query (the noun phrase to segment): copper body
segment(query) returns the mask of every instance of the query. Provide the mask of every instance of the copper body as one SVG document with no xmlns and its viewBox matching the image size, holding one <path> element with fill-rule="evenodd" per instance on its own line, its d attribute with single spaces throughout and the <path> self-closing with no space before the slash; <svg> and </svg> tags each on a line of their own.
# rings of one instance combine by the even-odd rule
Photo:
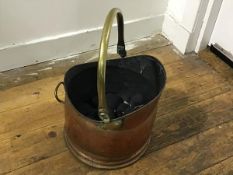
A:
<svg viewBox="0 0 233 175">
<path fill-rule="evenodd" d="M 93 63 L 75 66 L 68 71 L 65 76 L 64 82 L 59 83 L 55 90 L 55 96 L 58 101 L 64 103 L 65 111 L 65 119 L 64 134 L 65 140 L 69 149 L 77 158 L 91 166 L 99 168 L 112 169 L 126 166 L 138 160 L 146 150 L 150 141 L 150 137 L 156 113 L 158 100 L 165 85 L 165 81 L 166 77 L 164 68 L 158 60 L 149 56 L 136 56 L 133 58 L 124 58 L 126 55 L 123 33 L 123 17 L 119 9 L 112 9 L 106 19 L 102 35 L 97 73 L 98 107 L 98 116 L 100 120 L 96 120 L 83 115 L 77 108 L 75 102 L 77 98 L 81 99 L 80 95 L 76 95 L 69 92 L 77 91 L 77 88 L 70 90 L 69 85 L 72 77 L 81 76 L 82 72 L 90 72 L 91 67 L 98 65 Z M 118 118 L 112 117 L 108 110 L 105 93 L 105 87 L 107 87 L 105 83 L 105 69 L 110 70 L 114 65 L 121 70 L 128 69 L 138 73 L 138 75 L 143 76 L 151 82 L 154 87 L 159 86 L 157 94 L 153 96 L 150 101 L 144 104 L 139 108 L 135 108 L 135 110 Z M 107 51 L 110 31 L 110 25 L 112 25 L 114 16 L 117 16 L 118 26 L 118 36 L 119 34 L 117 51 L 122 58 L 120 60 L 110 62 L 106 64 Z M 94 80 L 89 77 L 79 82 L 74 82 L 74 84 L 83 85 L 85 90 L 93 86 Z M 62 83 L 65 87 L 65 101 L 60 100 L 57 95 L 57 90 Z M 93 83 L 91 84 L 83 84 L 85 80 Z M 146 85 L 142 81 L 143 90 Z M 148 76 L 144 75 L 143 71 L 147 72 Z M 126 74 L 122 77 L 128 77 L 129 74 Z M 119 72 L 115 78 L 118 79 Z M 124 64 L 129 66 L 123 67 Z M 121 84 L 125 82 L 117 82 Z M 118 85 L 114 85 L 113 90 L 116 86 Z"/>
<path fill-rule="evenodd" d="M 68 98 L 65 99 L 65 127 L 64 132 L 66 141 L 69 148 L 79 159 L 88 164 L 95 167 L 108 169 L 124 167 L 134 162 L 140 158 L 145 151 L 148 145 L 150 140 L 150 136 L 151 132 L 156 113 L 158 98 L 160 97 L 157 97 L 148 104 L 138 110 L 131 113 L 127 116 L 124 116 L 123 122 L 121 128 L 114 130 L 106 130 L 101 128 L 98 121 L 96 122 L 87 118 L 80 113 L 73 107 Z"/>
</svg>

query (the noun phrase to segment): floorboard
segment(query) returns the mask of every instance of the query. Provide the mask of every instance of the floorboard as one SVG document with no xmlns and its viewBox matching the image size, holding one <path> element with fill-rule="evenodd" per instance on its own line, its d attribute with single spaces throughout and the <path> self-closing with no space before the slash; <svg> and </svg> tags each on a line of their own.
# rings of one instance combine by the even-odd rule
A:
<svg viewBox="0 0 233 175">
<path fill-rule="evenodd" d="M 187 174 L 233 174 L 233 146 L 233 96 L 231 76 L 231 71 L 223 65 L 216 68 L 209 64 L 204 60 L 193 54 L 181 56 L 172 45 L 146 51 L 144 54 L 152 55 L 158 58 L 164 65 L 167 72 L 167 84 L 159 103 L 159 108 L 152 132 L 152 139 L 149 148 L 143 158 L 136 163 L 123 169 L 108 171 L 99 170 L 88 166 L 75 159 L 66 148 L 63 137 L 64 112 L 63 105 L 56 102 L 53 96 L 53 91 L 57 83 L 63 79 L 63 75 L 58 75 L 42 79 L 25 84 L 0 91 L 0 174 L 12 174 L 16 175 L 23 174 L 53 174 L 60 175 L 68 174 L 109 175 L 126 174 L 151 175 L 160 174 L 171 175 L 176 174 L 180 175 Z M 64 99 L 64 92 L 61 87 L 59 96 Z M 226 75 L 223 74 L 226 69 L 227 71 Z"/>
</svg>

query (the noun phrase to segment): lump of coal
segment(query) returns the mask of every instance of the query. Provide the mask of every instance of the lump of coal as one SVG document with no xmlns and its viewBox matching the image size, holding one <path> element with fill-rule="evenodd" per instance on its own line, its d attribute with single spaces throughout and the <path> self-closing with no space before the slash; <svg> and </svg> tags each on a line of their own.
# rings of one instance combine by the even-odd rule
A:
<svg viewBox="0 0 233 175">
<path fill-rule="evenodd" d="M 98 96 L 94 96 L 91 100 L 91 102 L 94 107 L 98 107 Z"/>
<path fill-rule="evenodd" d="M 117 107 L 119 104 L 123 102 L 122 98 L 118 95 L 117 94 L 109 93 L 107 95 L 106 93 L 106 98 L 108 106 L 108 107 L 112 109 Z M 91 100 L 91 104 L 95 107 L 98 107 L 98 96 L 94 96 Z"/>
<path fill-rule="evenodd" d="M 116 116 L 119 117 L 124 115 L 130 112 L 131 110 L 131 106 L 127 103 L 122 103 L 117 107 L 116 112 Z"/>
<path fill-rule="evenodd" d="M 132 96 L 131 92 L 127 91 L 123 91 L 125 92 L 122 92 L 119 94 L 123 100 L 124 101 L 129 101 L 131 96 Z"/>
<path fill-rule="evenodd" d="M 143 104 L 143 98 L 142 94 L 136 93 L 138 94 L 133 95 L 130 100 L 130 103 L 133 107 L 138 106 L 142 104 Z"/>
<path fill-rule="evenodd" d="M 123 101 L 121 97 L 119 95 L 111 93 L 109 93 L 106 95 L 108 107 L 111 109 L 114 109 L 118 107 L 120 103 L 124 102 Z"/>
<path fill-rule="evenodd" d="M 90 104 L 86 103 L 83 103 L 79 105 L 79 110 L 83 115 L 88 116 L 93 119 L 99 119 L 98 117 L 98 113 L 97 108 L 92 107 Z"/>
<path fill-rule="evenodd" d="M 109 115 L 113 117 L 113 118 L 122 116 L 127 114 L 131 112 L 140 107 L 143 103 L 144 99 L 142 94 L 138 93 L 131 94 L 133 93 L 131 92 L 125 92 L 120 94 L 108 93 L 107 92 L 106 97 L 109 113 Z M 79 109 L 84 115 L 89 116 L 94 119 L 98 119 L 99 121 L 98 112 L 98 96 L 93 96 L 88 103 L 84 103 L 78 107 L 81 109 Z"/>
</svg>

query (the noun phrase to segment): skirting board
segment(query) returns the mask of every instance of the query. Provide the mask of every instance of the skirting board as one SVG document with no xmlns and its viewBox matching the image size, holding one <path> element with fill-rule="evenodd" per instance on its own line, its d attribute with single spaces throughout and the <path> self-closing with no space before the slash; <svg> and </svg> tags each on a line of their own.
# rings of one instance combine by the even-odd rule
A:
<svg viewBox="0 0 233 175">
<path fill-rule="evenodd" d="M 4 48 L 0 48 L 0 72 L 16 68 L 21 67 L 54 59 L 69 58 L 75 57 L 77 54 L 91 50 L 98 49 L 102 30 L 101 26 L 96 28 L 64 34 L 58 36 L 54 36 L 35 40 L 27 43 L 17 44 L 16 45 Z M 164 15 L 159 15 L 157 16 L 152 16 L 129 21 L 125 21 L 125 38 L 126 42 L 149 36 L 153 34 L 160 33 L 162 30 L 162 26 L 164 18 Z M 114 26 L 111 38 L 110 45 L 116 44 L 117 33 L 116 26 Z"/>
<path fill-rule="evenodd" d="M 64 75 L 65 72 L 70 68 L 75 65 L 98 61 L 98 56 L 99 50 L 97 49 L 81 53 L 68 59 L 61 58 L 61 59 L 50 60 L 40 63 L 27 66 L 6 71 L 0 73 L 0 90 L 6 89 L 27 83 L 45 78 L 51 77 L 55 77 L 60 75 Z M 163 36 L 159 34 L 148 37 L 143 38 L 126 43 L 127 56 L 131 56 L 140 54 L 145 51 L 162 47 L 172 44 Z M 119 54 L 115 54 L 117 49 L 115 44 L 114 46 L 109 47 L 108 54 L 108 59 L 112 59 L 119 58 Z"/>
<path fill-rule="evenodd" d="M 232 68 L 233 68 L 233 56 L 228 52 L 222 48 L 222 47 L 215 43 L 216 44 L 212 44 L 210 47 L 210 50 L 222 60 Z"/>
</svg>

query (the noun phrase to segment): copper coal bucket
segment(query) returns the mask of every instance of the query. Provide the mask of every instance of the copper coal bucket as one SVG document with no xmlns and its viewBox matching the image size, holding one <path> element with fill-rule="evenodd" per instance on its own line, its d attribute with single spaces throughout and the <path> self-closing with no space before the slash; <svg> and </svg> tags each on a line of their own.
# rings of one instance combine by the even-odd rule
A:
<svg viewBox="0 0 233 175">
<path fill-rule="evenodd" d="M 58 101 L 64 103 L 65 111 L 65 118 L 64 135 L 67 146 L 74 156 L 91 166 L 100 168 L 111 169 L 123 167 L 133 163 L 141 157 L 147 148 L 150 141 L 150 137 L 154 120 L 156 115 L 158 100 L 165 85 L 166 77 L 165 70 L 162 64 L 154 57 L 145 55 L 141 55 L 125 58 L 126 55 L 123 32 L 123 27 L 124 23 L 122 14 L 119 9 L 114 8 L 110 11 L 106 19 L 104 26 L 100 45 L 99 58 L 98 62 L 88 63 L 74 66 L 67 71 L 64 78 L 64 82 L 60 82 L 55 89 L 55 96 Z M 117 52 L 122 58 L 106 61 L 107 55 L 107 51 L 112 24 L 115 16 L 117 17 L 118 31 L 118 39 Z M 65 101 L 60 100 L 57 95 L 57 90 L 62 83 L 65 89 Z"/>
</svg>

